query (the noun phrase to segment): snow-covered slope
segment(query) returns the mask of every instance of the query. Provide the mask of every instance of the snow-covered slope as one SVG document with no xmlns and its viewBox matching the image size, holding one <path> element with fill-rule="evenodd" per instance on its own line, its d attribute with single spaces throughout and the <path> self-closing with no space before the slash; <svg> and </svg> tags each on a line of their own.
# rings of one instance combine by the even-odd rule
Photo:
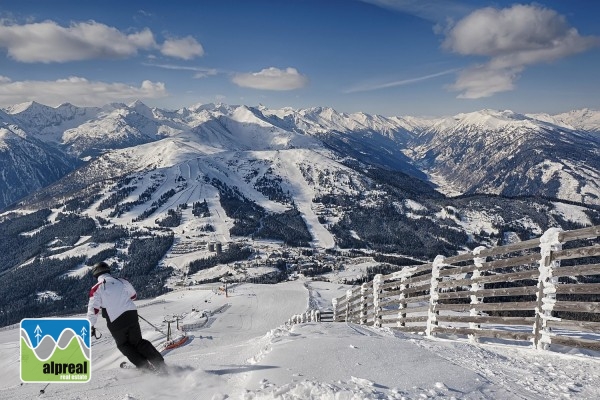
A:
<svg viewBox="0 0 600 400">
<path fill-rule="evenodd" d="M 441 120 L 420 134 L 412 143 L 411 150 L 406 150 L 410 157 L 421 165 L 442 188 L 451 187 L 467 193 L 491 193 L 512 196 L 539 195 L 585 203 L 600 204 L 600 142 L 584 132 L 576 131 L 509 111 L 484 110 L 477 112 L 462 114 Z"/>
<path fill-rule="evenodd" d="M 117 104 L 107 107 L 94 118 L 87 120 L 83 123 L 73 128 L 65 130 L 62 135 L 62 144 L 67 151 L 80 157 L 95 155 L 108 150 L 125 148 L 152 142 L 167 136 L 172 136 L 188 129 L 183 125 L 163 117 L 159 112 L 155 112 L 139 101 L 127 106 Z"/>
<path fill-rule="evenodd" d="M 574 351 L 570 354 L 534 350 L 525 343 L 523 347 L 508 346 L 496 343 L 480 344 L 426 337 L 353 324 L 325 322 L 307 322 L 293 325 L 285 324 L 292 316 L 306 311 L 309 306 L 328 307 L 332 298 L 341 296 L 348 286 L 319 282 L 296 281 L 274 285 L 241 285 L 229 289 L 229 298 L 217 291 L 217 285 L 200 286 L 167 294 L 156 299 L 137 301 L 140 315 L 162 332 L 140 319 L 143 336 L 159 346 L 164 342 L 167 325 L 164 321 L 167 315 L 182 315 L 180 324 L 190 326 L 186 332 L 190 339 L 185 346 L 169 351 L 165 357 L 173 372 L 167 376 L 146 375 L 134 370 L 124 370 L 117 367 L 123 359 L 102 320 L 97 324 L 103 338 L 92 342 L 92 379 L 86 384 L 60 384 L 20 383 L 19 360 L 18 328 L 0 331 L 0 397 L 4 399 L 46 398 L 69 399 L 156 399 L 177 398 L 220 399 L 315 399 L 323 400 L 346 399 L 492 399 L 496 400 L 565 398 L 594 399 L 600 397 L 600 389 L 595 379 L 600 373 L 598 356 Z"/>
<path fill-rule="evenodd" d="M 155 216 L 163 215 L 169 210 L 198 201 L 206 200 L 220 210 L 220 196 L 214 185 L 215 180 L 226 187 L 233 188 L 242 196 L 269 212 L 281 213 L 294 207 L 300 211 L 314 238 L 315 245 L 326 248 L 334 247 L 333 237 L 318 220 L 314 199 L 327 194 L 355 196 L 365 188 L 361 183 L 365 179 L 356 172 L 342 165 L 325 150 L 318 152 L 307 149 L 227 151 L 203 145 L 201 141 L 190 140 L 194 137 L 191 133 L 109 153 L 89 164 L 78 173 L 87 177 L 88 181 L 105 181 L 108 177 L 116 178 L 127 172 L 136 179 L 128 186 L 135 188 L 121 203 L 135 202 L 143 192 L 152 191 L 152 200 L 168 196 L 171 191 L 177 192 L 151 214 Z M 134 206 L 115 217 L 112 206 L 98 213 L 97 208 L 100 201 L 82 213 L 95 217 L 110 218 L 114 224 L 132 224 L 141 227 L 155 227 L 155 217 L 136 221 L 140 214 L 151 208 L 150 201 Z M 213 224 L 218 230 L 222 239 L 229 241 L 226 214 L 222 211 L 213 217 Z M 106 200 L 123 187 L 118 184 L 114 186 L 108 186 L 101 198 Z M 190 225 L 185 224 L 178 230 L 192 232 L 201 222 L 191 218 Z M 281 198 L 269 199 L 267 188 L 281 194 Z"/>
<path fill-rule="evenodd" d="M 100 112 L 100 108 L 90 107 L 78 107 L 66 102 L 55 108 L 51 107 L 32 101 L 6 108 L 6 112 L 11 115 L 23 130 L 29 133 L 34 134 L 44 141 L 50 141 L 60 143 L 62 134 L 65 130 L 76 127 L 95 117 Z"/>
<path fill-rule="evenodd" d="M 542 114 L 532 114 L 531 116 L 542 121 L 546 121 L 558 125 L 574 130 L 578 130 L 597 134 L 600 133 L 600 112 L 584 108 L 585 109 L 574 110 L 564 113 L 554 115 Z"/>
<path fill-rule="evenodd" d="M 52 184 L 72 170 L 78 165 L 77 161 L 34 137 L 29 137 L 15 125 L 0 126 L 0 204 L 5 205 L 32 192 Z"/>
</svg>

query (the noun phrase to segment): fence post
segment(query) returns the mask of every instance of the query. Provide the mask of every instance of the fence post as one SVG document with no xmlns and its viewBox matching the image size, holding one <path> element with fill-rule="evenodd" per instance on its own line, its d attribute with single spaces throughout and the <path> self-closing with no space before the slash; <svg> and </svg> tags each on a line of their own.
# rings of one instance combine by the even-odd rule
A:
<svg viewBox="0 0 600 400">
<path fill-rule="evenodd" d="M 481 270 L 483 264 L 486 260 L 486 257 L 474 257 L 474 264 L 476 268 L 473 272 L 471 279 L 472 279 L 472 282 L 470 290 L 473 292 L 478 292 L 481 288 L 480 284 L 476 281 L 481 275 Z M 481 302 L 477 296 L 478 295 L 474 294 L 470 296 L 471 301 L 470 304 L 473 305 L 480 304 Z M 479 246 L 473 250 L 472 254 L 475 256 L 479 255 L 481 251 L 487 248 L 484 246 Z M 476 317 L 482 314 L 474 308 L 470 308 L 470 317 Z M 470 343 L 477 343 L 477 336 L 474 334 L 469 334 L 468 336 Z M 480 325 L 470 321 L 469 326 L 470 329 L 480 329 Z"/>
<path fill-rule="evenodd" d="M 409 287 L 405 282 L 407 280 L 407 276 L 403 275 L 400 280 L 400 284 L 399 288 L 401 292 L 399 296 L 399 303 L 398 310 L 399 308 L 398 321 L 398 327 L 405 327 L 406 325 L 405 319 L 407 314 L 404 312 L 407 307 L 405 290 Z"/>
<path fill-rule="evenodd" d="M 373 298 L 374 308 L 373 325 L 376 327 L 382 327 L 382 317 L 381 312 L 382 310 L 380 306 L 380 296 L 382 291 L 381 287 L 383 283 L 384 279 L 382 274 L 376 274 L 373 280 Z"/>
<path fill-rule="evenodd" d="M 392 277 L 393 280 L 400 280 L 400 284 L 398 288 L 400 290 L 399 299 L 399 311 L 397 321 L 397 326 L 402 327 L 406 326 L 405 320 L 406 316 L 405 310 L 407 305 L 405 300 L 406 296 L 405 290 L 410 286 L 404 282 L 413 276 L 417 267 L 413 267 L 405 268 L 400 271 L 393 274 Z"/>
<path fill-rule="evenodd" d="M 349 288 L 346 292 L 346 313 L 345 320 L 346 322 L 350 322 L 350 299 L 352 295 L 352 290 L 350 289 Z"/>
<path fill-rule="evenodd" d="M 534 336 L 533 340 L 534 348 L 544 350 L 548 349 L 551 343 L 551 330 L 547 325 L 547 321 L 553 318 L 552 313 L 554 305 L 556 301 L 556 285 L 559 279 L 553 276 L 553 269 L 560 266 L 560 261 L 556 261 L 552 260 L 554 252 L 562 249 L 562 244 L 559 239 L 559 235 L 563 230 L 559 228 L 549 228 L 540 238 L 540 253 L 537 301 L 535 313 L 535 321 L 533 329 Z"/>
<path fill-rule="evenodd" d="M 367 295 L 368 287 L 368 283 L 364 282 L 361 286 L 360 292 L 361 294 L 361 303 L 360 314 L 359 323 L 362 325 L 366 325 L 367 321 L 367 306 L 368 300 Z"/>
<path fill-rule="evenodd" d="M 430 290 L 430 298 L 426 334 L 428 336 L 433 336 L 435 327 L 438 325 L 437 316 L 440 312 L 436 309 L 437 307 L 439 297 L 438 292 L 438 285 L 440 280 L 439 275 L 440 270 L 444 263 L 445 257 L 441 255 L 437 255 L 432 264 L 432 268 L 431 273 L 432 273 Z"/>
<path fill-rule="evenodd" d="M 333 314 L 333 320 L 334 322 L 337 320 L 338 312 L 338 307 L 337 309 L 338 304 L 338 300 L 337 298 L 333 298 L 332 300 Z"/>
</svg>

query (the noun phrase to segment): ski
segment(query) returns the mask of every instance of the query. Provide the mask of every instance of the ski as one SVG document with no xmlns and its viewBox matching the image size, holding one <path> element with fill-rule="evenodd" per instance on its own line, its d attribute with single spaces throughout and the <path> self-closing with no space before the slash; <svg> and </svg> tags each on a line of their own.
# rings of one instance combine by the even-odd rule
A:
<svg viewBox="0 0 600 400">
<path fill-rule="evenodd" d="M 129 362 L 125 361 L 124 361 L 119 364 L 119 368 L 126 369 L 134 369 L 139 370 L 143 373 L 152 373 L 156 375 L 167 375 L 167 368 L 157 369 L 155 367 L 145 368 L 139 368 Z"/>
<path fill-rule="evenodd" d="M 183 374 L 196 370 L 191 366 L 173 365 L 169 365 L 161 370 L 149 369 L 140 369 L 143 373 L 152 373 L 161 376 L 176 374 Z M 123 369 L 139 369 L 136 366 L 126 361 L 122 361 L 119 366 Z"/>
<path fill-rule="evenodd" d="M 137 369 L 137 367 L 125 361 L 124 361 L 119 364 L 120 368 L 127 369 Z"/>
</svg>

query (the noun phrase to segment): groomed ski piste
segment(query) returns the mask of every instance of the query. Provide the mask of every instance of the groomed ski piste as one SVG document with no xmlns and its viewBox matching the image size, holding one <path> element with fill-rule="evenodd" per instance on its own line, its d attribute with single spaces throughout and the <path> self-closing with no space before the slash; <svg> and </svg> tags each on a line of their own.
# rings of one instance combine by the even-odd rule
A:
<svg viewBox="0 0 600 400">
<path fill-rule="evenodd" d="M 291 317 L 315 307 L 328 308 L 332 298 L 342 296 L 348 287 L 340 284 L 305 280 L 301 279 L 273 285 L 242 284 L 228 287 L 227 297 L 217 284 L 197 286 L 175 291 L 157 298 L 137 301 L 140 315 L 149 322 L 140 321 L 143 335 L 158 347 L 163 346 L 168 326 L 164 320 L 180 316 L 179 327 L 186 327 L 187 340 L 184 345 L 165 351 L 165 359 L 171 368 L 168 376 L 143 373 L 134 369 L 120 369 L 119 364 L 126 359 L 120 354 L 103 322 L 96 325 L 103 337 L 92 342 L 92 377 L 89 383 L 55 384 L 21 383 L 19 376 L 19 329 L 0 329 L 0 399 L 113 399 L 117 400 L 168 399 L 424 399 L 600 399 L 600 354 L 573 350 L 566 352 L 541 352 L 527 346 L 509 346 L 498 343 L 472 344 L 465 341 L 394 332 L 388 328 L 374 328 L 347 323 L 319 322 L 287 323 Z M 180 335 L 175 322 L 170 325 L 174 336 Z"/>
</svg>

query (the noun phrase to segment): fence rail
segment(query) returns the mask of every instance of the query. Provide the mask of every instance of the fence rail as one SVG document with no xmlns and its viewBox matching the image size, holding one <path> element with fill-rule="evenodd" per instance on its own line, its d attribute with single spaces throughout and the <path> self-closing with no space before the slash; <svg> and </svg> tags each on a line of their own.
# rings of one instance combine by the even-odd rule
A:
<svg viewBox="0 0 600 400">
<path fill-rule="evenodd" d="M 423 332 L 429 336 L 444 334 L 467 336 L 472 342 L 486 338 L 513 341 L 531 341 L 537 349 L 548 349 L 551 344 L 600 350 L 600 225 L 569 231 L 551 228 L 538 238 L 508 245 L 489 248 L 479 247 L 470 252 L 451 257 L 437 256 L 432 262 L 405 267 L 401 270 L 387 275 L 376 275 L 373 281 L 348 290 L 345 296 L 333 299 L 334 321 L 347 321 L 366 325 L 387 326 L 406 332 Z"/>
</svg>

